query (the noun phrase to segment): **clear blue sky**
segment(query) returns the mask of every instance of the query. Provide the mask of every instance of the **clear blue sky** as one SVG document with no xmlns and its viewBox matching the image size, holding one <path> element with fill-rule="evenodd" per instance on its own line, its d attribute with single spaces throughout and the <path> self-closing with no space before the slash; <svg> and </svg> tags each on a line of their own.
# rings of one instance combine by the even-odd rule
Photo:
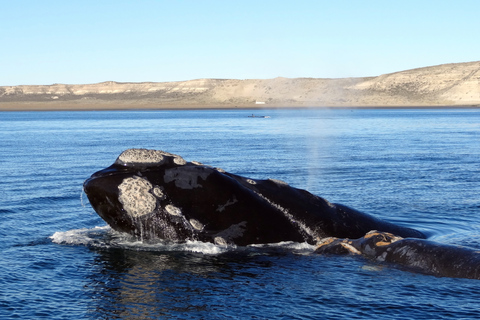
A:
<svg viewBox="0 0 480 320">
<path fill-rule="evenodd" d="M 0 8 L 0 85 L 41 84 L 65 83 L 69 84 L 92 83 L 107 81 L 139 82 L 146 81 L 173 81 L 203 78 L 245 78 L 304 77 L 329 78 L 371 76 L 431 65 L 480 60 L 480 0 L 431 0 L 374 1 L 364 0 L 338 1 L 266 0 L 192 0 L 188 1 L 174 0 L 127 1 L 117 0 L 63 0 L 59 1 L 39 0 L 2 0 Z"/>
</svg>

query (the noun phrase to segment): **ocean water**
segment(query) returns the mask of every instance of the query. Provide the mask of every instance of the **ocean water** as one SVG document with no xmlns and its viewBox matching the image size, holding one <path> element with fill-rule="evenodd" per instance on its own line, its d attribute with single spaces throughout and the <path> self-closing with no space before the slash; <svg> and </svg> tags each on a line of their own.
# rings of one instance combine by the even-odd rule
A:
<svg viewBox="0 0 480 320">
<path fill-rule="evenodd" d="M 477 319 L 480 311 L 480 280 L 442 278 L 408 272 L 392 265 L 378 264 L 360 257 L 314 255 L 312 246 L 300 243 L 284 243 L 244 247 L 222 247 L 200 242 L 189 242 L 184 244 L 140 243 L 126 235 L 112 231 L 94 212 L 82 190 L 82 182 L 93 173 L 110 165 L 122 151 L 128 148 L 153 148 L 179 154 L 188 161 L 198 161 L 252 178 L 275 178 L 318 195 L 396 223 L 421 230 L 438 242 L 480 248 L 480 109 L 328 110 L 254 110 L 271 118 L 249 118 L 251 110 L 44 112 L 0 112 L 0 251 L 0 319 L 21 319 Z"/>
</svg>

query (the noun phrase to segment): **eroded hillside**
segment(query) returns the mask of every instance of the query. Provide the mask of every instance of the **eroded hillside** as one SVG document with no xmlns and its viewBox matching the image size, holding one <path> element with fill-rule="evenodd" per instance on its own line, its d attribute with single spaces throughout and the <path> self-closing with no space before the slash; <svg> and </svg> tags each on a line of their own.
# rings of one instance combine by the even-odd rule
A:
<svg viewBox="0 0 480 320">
<path fill-rule="evenodd" d="M 180 108 L 251 107 L 266 106 L 278 107 L 299 106 L 310 107 L 360 106 L 383 107 L 406 106 L 449 106 L 480 105 L 480 61 L 464 63 L 448 64 L 409 70 L 367 78 L 345 78 L 337 79 L 301 78 L 248 79 L 244 80 L 226 79 L 203 79 L 174 82 L 119 83 L 111 81 L 94 84 L 72 85 L 65 84 L 8 86 L 0 87 L 0 110 L 57 109 L 115 109 L 138 108 Z"/>
</svg>

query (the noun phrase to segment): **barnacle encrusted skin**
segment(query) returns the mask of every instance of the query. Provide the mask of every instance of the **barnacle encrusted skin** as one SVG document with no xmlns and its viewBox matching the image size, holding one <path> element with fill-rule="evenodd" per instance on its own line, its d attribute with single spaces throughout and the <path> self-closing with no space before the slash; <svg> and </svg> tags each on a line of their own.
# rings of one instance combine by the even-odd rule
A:
<svg viewBox="0 0 480 320">
<path fill-rule="evenodd" d="M 150 192 L 153 187 L 151 183 L 145 179 L 137 176 L 135 176 L 124 179 L 118 187 L 119 191 L 119 200 L 126 212 L 133 217 L 139 217 L 150 213 L 154 211 L 156 207 L 156 197 Z"/>
</svg>

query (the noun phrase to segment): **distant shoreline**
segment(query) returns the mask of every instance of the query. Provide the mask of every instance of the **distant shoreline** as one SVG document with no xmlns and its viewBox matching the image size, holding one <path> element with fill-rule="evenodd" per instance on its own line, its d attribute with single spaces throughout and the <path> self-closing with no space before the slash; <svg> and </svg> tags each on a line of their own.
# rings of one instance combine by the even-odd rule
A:
<svg viewBox="0 0 480 320">
<path fill-rule="evenodd" d="M 426 108 L 480 108 L 480 91 L 478 85 L 480 70 L 480 61 L 463 63 L 446 64 L 403 71 L 372 77 L 331 79 L 311 78 L 237 79 L 200 79 L 171 82 L 148 82 L 132 83 L 109 81 L 99 83 L 74 85 L 66 84 L 7 86 L 0 87 L 0 111 L 103 110 L 193 110 L 216 109 L 253 109 L 316 108 L 369 108 L 397 109 Z"/>
<path fill-rule="evenodd" d="M 230 105 L 226 104 L 192 105 L 182 104 L 160 105 L 140 103 L 136 104 L 130 103 L 126 104 L 120 103 L 99 103 L 95 104 L 67 103 L 62 103 L 25 102 L 21 103 L 0 103 L 0 112 L 31 111 L 115 111 L 138 110 L 237 110 L 254 110 L 289 109 L 388 109 L 475 109 L 480 108 L 480 105 L 385 105 L 360 105 L 356 106 L 338 105 L 298 105 L 293 104 L 287 105 Z"/>
</svg>

